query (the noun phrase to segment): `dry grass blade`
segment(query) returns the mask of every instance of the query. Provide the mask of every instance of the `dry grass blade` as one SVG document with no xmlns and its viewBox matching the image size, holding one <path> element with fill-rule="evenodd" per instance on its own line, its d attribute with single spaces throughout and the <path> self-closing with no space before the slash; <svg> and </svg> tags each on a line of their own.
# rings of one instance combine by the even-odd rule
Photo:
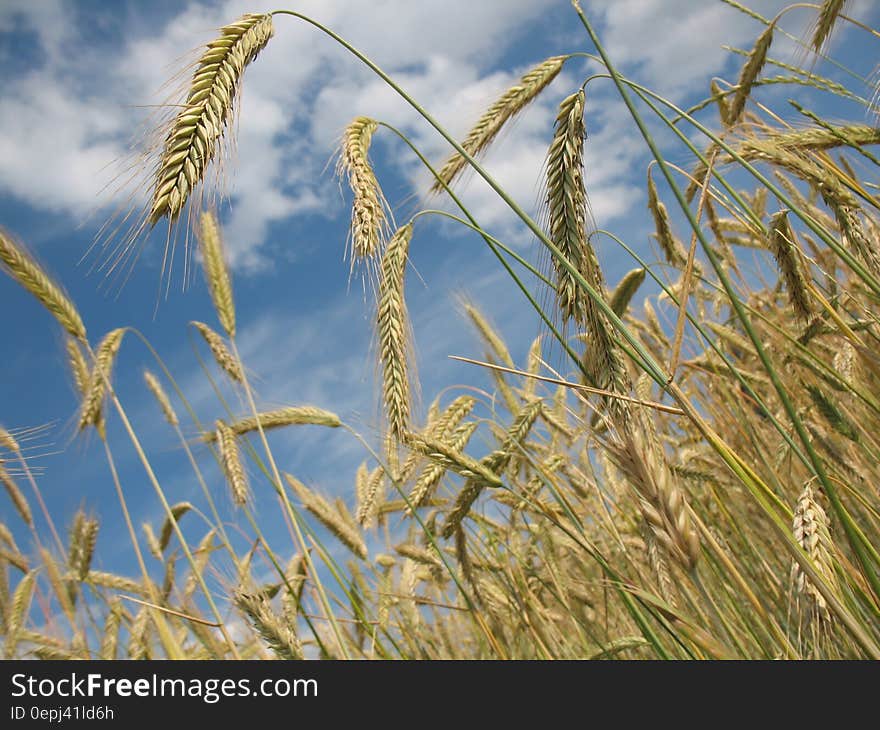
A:
<svg viewBox="0 0 880 730">
<path fill-rule="evenodd" d="M 0 229 L 0 262 L 4 270 L 24 288 L 37 298 L 71 336 L 77 339 L 84 340 L 86 336 L 86 330 L 78 311 L 71 301 L 24 249 L 21 245 L 16 243 L 5 230 Z"/>
<path fill-rule="evenodd" d="M 382 392 L 387 422 L 387 436 L 400 441 L 406 431 L 410 413 L 409 326 L 404 297 L 404 278 L 408 255 L 408 250 L 413 230 L 413 224 L 409 223 L 398 230 L 389 242 L 382 257 L 377 312 L 377 329 L 379 344 L 379 355 L 382 372 Z"/>
<path fill-rule="evenodd" d="M 235 22 L 220 29 L 219 37 L 210 42 L 198 62 L 183 109 L 173 120 L 166 136 L 163 151 L 157 167 L 152 201 L 147 223 L 152 226 L 165 216 L 172 221 L 176 219 L 194 190 L 203 179 L 208 165 L 215 155 L 218 143 L 231 119 L 243 72 L 268 42 L 274 33 L 271 15 L 247 14 Z"/>
<path fill-rule="evenodd" d="M 547 59 L 526 73 L 517 84 L 506 91 L 480 118 L 464 140 L 461 145 L 472 158 L 485 150 L 507 122 L 521 111 L 547 87 L 560 72 L 566 58 L 562 56 L 555 56 Z M 458 153 L 454 153 L 444 164 L 437 175 L 446 185 L 450 185 L 466 166 L 468 161 Z M 432 192 L 439 192 L 444 188 L 440 182 L 435 182 L 432 187 Z"/>
<path fill-rule="evenodd" d="M 215 425 L 216 439 L 219 448 L 221 461 L 226 478 L 231 490 L 234 503 L 238 506 L 243 507 L 249 502 L 250 491 L 241 458 L 236 436 L 229 426 L 222 421 L 218 420 Z"/>
<path fill-rule="evenodd" d="M 388 228 L 385 200 L 369 160 L 369 149 L 373 134 L 379 125 L 376 121 L 367 117 L 358 117 L 349 124 L 343 135 L 340 155 L 337 165 L 337 174 L 346 177 L 354 196 L 351 214 L 351 224 L 350 235 L 352 263 L 357 260 L 373 258 L 381 251 Z"/>
<path fill-rule="evenodd" d="M 228 337 L 234 337 L 236 330 L 235 310 L 231 283 L 225 258 L 220 227 L 215 214 L 211 212 L 204 212 L 201 217 L 199 241 L 206 278 L 214 305 L 220 322 Z"/>
<path fill-rule="evenodd" d="M 218 365 L 235 381 L 240 383 L 244 383 L 244 376 L 238 362 L 232 355 L 226 345 L 221 336 L 215 332 L 207 325 L 201 322 L 195 321 L 191 323 L 198 329 L 212 353 Z"/>
</svg>

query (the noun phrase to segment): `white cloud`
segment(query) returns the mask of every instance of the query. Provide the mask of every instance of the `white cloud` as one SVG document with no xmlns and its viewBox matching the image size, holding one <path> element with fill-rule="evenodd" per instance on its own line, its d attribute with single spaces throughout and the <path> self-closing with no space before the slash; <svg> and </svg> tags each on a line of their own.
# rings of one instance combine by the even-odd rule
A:
<svg viewBox="0 0 880 730">
<path fill-rule="evenodd" d="M 38 34 L 42 53 L 39 67 L 6 83 L 0 117 L 0 190 L 37 209 L 68 213 L 80 221 L 94 207 L 115 169 L 109 163 L 124 157 L 125 146 L 146 114 L 144 106 L 163 101 L 170 91 L 157 92 L 187 57 L 193 59 L 218 26 L 253 8 L 246 0 L 229 0 L 211 5 L 191 3 L 145 36 L 120 37 L 115 51 L 87 49 L 71 58 L 71 49 L 82 46 L 72 2 L 7 2 L 0 11 L 0 30 L 23 24 Z M 265 263 L 261 251 L 271 225 L 303 213 L 344 214 L 325 168 L 343 127 L 354 115 L 369 114 L 403 127 L 431 159 L 442 159 L 449 147 L 401 98 L 333 41 L 300 20 L 278 16 L 275 37 L 247 73 L 238 128 L 237 155 L 229 169 L 229 188 L 234 204 L 227 229 L 234 264 L 242 269 L 257 269 Z M 370 55 L 428 107 L 453 134 L 461 136 L 486 105 L 525 69 L 497 70 L 497 63 L 555 4 L 550 0 L 511 0 L 501 3 L 450 0 L 441 6 L 393 0 L 366 5 L 350 0 L 300 2 L 298 9 L 325 22 Z M 586 9 L 602 19 L 602 35 L 616 62 L 662 92 L 680 95 L 706 83 L 708 73 L 721 71 L 728 59 L 722 43 L 750 46 L 761 24 L 726 5 L 695 0 L 619 0 L 588 3 Z M 637 193 L 630 173 L 643 148 L 607 81 L 598 80 L 588 90 L 587 180 L 596 217 L 602 225 L 621 216 Z M 540 175 L 558 101 L 576 82 L 574 61 L 563 76 L 502 135 L 485 159 L 486 168 L 531 212 L 540 201 Z M 459 186 L 480 221 L 516 244 L 528 239 L 521 226 L 483 181 L 470 174 Z M 427 176 L 404 150 L 395 163 L 418 190 L 424 190 Z M 550 51 L 578 50 L 585 37 L 574 21 L 557 34 L 569 36 Z M 783 0 L 768 0 L 760 9 L 769 16 L 784 4 Z M 803 13 L 791 23 L 808 22 L 809 14 Z M 148 192 L 143 185 L 137 194 L 145 201 Z"/>
</svg>

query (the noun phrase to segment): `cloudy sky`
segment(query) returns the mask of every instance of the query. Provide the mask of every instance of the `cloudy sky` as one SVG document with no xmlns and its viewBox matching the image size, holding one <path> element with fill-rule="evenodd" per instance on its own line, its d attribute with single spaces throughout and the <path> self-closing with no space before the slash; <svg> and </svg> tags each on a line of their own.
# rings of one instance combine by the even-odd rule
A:
<svg viewBox="0 0 880 730">
<path fill-rule="evenodd" d="M 102 276 L 100 251 L 83 256 L 113 211 L 144 205 L 150 192 L 138 177 L 128 186 L 126 169 L 145 170 L 143 148 L 163 104 L 177 100 L 173 81 L 218 27 L 260 7 L 240 0 L 203 1 L 0 0 L 0 224 L 26 244 L 74 297 L 94 341 L 114 327 L 133 325 L 154 346 L 203 420 L 210 422 L 224 411 L 196 356 L 207 357 L 186 323 L 196 319 L 216 323 L 201 276 L 183 286 L 179 256 L 168 293 L 159 288 L 164 229 L 140 239 L 143 254 L 124 287 Z M 333 41 L 298 19 L 277 16 L 275 36 L 245 75 L 235 150 L 226 167 L 228 205 L 221 212 L 233 272 L 242 355 L 254 380 L 260 407 L 307 403 L 332 409 L 374 443 L 378 420 L 370 302 L 344 259 L 350 194 L 334 175 L 334 155 L 342 129 L 354 116 L 367 115 L 400 127 L 430 160 L 440 161 L 449 152 L 442 139 L 392 90 Z M 300 0 L 295 9 L 328 25 L 374 59 L 459 138 L 492 100 L 531 66 L 550 56 L 593 49 L 567 0 L 424 0 Z M 48 504 L 61 527 L 82 503 L 104 518 L 103 567 L 125 570 L 132 563 L 100 442 L 74 434 L 77 400 L 65 360 L 63 336 L 48 315 L 5 276 L 0 279 L 0 311 L 5 312 L 0 363 L 0 423 L 12 429 L 51 424 L 30 442 Z M 477 302 L 507 340 L 520 363 L 540 324 L 479 238 L 438 218 L 422 217 L 416 227 L 407 293 L 425 402 L 446 387 L 448 399 L 463 385 L 489 386 L 484 374 L 445 357 L 450 354 L 481 357 L 481 349 L 461 313 L 461 297 Z M 713 75 L 735 81 L 741 61 L 721 46 L 751 47 L 763 25 L 718 0 L 583 0 L 613 56 L 627 73 L 683 104 L 703 97 Z M 597 225 L 614 230 L 652 260 L 644 199 L 645 149 L 610 83 L 600 79 L 587 86 L 587 186 Z M 526 209 L 534 212 L 541 197 L 540 176 L 558 103 L 598 67 L 577 58 L 499 139 L 485 158 L 487 168 Z M 173 434 L 163 425 L 140 379 L 141 368 L 159 369 L 142 343 L 131 335 L 123 346 L 115 375 L 120 395 L 172 501 L 197 498 L 197 487 Z M 326 491 L 349 496 L 363 450 L 349 434 L 303 429 L 274 437 L 282 468 Z M 447 204 L 425 196 L 427 175 L 410 152 L 386 130 L 377 131 L 372 154 L 380 181 L 399 223 L 421 208 Z M 458 188 L 481 225 L 536 261 L 535 242 L 486 185 L 470 176 Z M 111 445 L 138 521 L 160 519 L 160 510 L 115 418 L 111 416 Z M 856 72 L 869 75 L 877 49 L 864 34 L 849 29 L 834 41 Z M 625 253 L 602 241 L 599 254 L 610 285 L 634 265 Z M 788 14 L 782 26 L 800 37 L 813 18 L 807 9 Z M 780 38 L 771 54 L 787 62 L 806 58 L 792 43 Z M 270 524 L 276 512 L 265 487 L 256 504 Z M 776 0 L 753 0 L 753 7 L 771 17 L 785 4 Z M 877 15 L 868 1 L 852 4 L 854 15 Z M 859 120 L 864 110 L 840 107 L 839 115 Z M 686 165 L 687 154 L 672 145 L 669 158 Z M 235 393 L 225 392 L 235 410 L 242 409 Z M 226 491 L 207 465 L 214 489 Z M 12 515 L 8 503 L 0 501 L 0 515 Z"/>
</svg>

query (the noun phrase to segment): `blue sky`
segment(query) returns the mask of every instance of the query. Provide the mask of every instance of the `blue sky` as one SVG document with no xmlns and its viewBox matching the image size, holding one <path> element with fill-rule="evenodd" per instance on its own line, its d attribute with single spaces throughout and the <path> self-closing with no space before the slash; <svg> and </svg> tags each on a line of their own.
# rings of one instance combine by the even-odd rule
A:
<svg viewBox="0 0 880 730">
<path fill-rule="evenodd" d="M 190 320 L 216 321 L 200 274 L 185 290 L 178 275 L 157 305 L 163 232 L 157 230 L 144 244 L 144 255 L 124 288 L 113 290 L 82 256 L 115 205 L 146 201 L 147 189 L 120 196 L 112 180 L 153 110 L 169 96 L 163 85 L 222 24 L 264 8 L 236 0 L 205 2 L 5 0 L 0 4 L 0 65 L 5 71 L 0 103 L 0 224 L 28 246 L 75 299 L 94 341 L 116 326 L 136 326 L 154 346 L 206 423 L 224 414 L 195 356 Z M 245 76 L 235 155 L 228 167 L 229 204 L 221 212 L 232 263 L 242 356 L 255 381 L 259 407 L 306 403 L 329 408 L 374 442 L 379 420 L 370 308 L 344 257 L 350 198 L 333 174 L 333 154 L 342 129 L 354 116 L 369 115 L 401 127 L 432 160 L 441 161 L 448 151 L 442 140 L 397 96 L 333 42 L 296 19 L 277 17 L 275 36 Z M 567 0 L 448 0 L 444 2 L 313 0 L 296 3 L 296 9 L 326 23 L 370 55 L 458 136 L 528 67 L 552 55 L 591 49 Z M 74 434 L 77 399 L 65 359 L 63 335 L 47 313 L 7 277 L 0 280 L 0 311 L 5 312 L 0 367 L 0 423 L 11 429 L 52 424 L 31 443 L 41 488 L 60 528 L 78 506 L 85 504 L 102 518 L 99 563 L 108 570 L 135 571 L 99 440 Z M 483 373 L 446 358 L 451 353 L 480 358 L 483 351 L 462 315 L 458 300 L 464 294 L 480 306 L 503 334 L 519 364 L 541 327 L 480 239 L 448 223 L 423 217 L 415 230 L 407 293 L 425 402 L 443 388 L 489 384 Z M 720 48 L 724 44 L 750 48 L 763 26 L 720 2 L 708 0 L 584 0 L 584 8 L 596 22 L 615 60 L 638 80 L 684 103 L 705 95 L 712 74 L 734 81 L 741 61 Z M 643 144 L 608 81 L 588 86 L 586 181 L 595 218 L 653 260 L 645 208 Z M 596 69 L 575 61 L 501 137 L 486 157 L 486 166 L 527 209 L 535 210 L 557 104 Z M 141 343 L 129 336 L 116 365 L 116 387 L 172 501 L 198 501 L 197 486 L 172 432 L 165 426 L 140 377 L 143 366 L 159 370 Z M 355 467 L 366 455 L 349 434 L 303 427 L 272 436 L 281 468 L 326 492 L 352 498 Z M 383 189 L 401 223 L 420 208 L 446 203 L 422 197 L 429 177 L 401 144 L 380 130 L 372 154 Z M 535 243 L 485 185 L 469 176 L 459 190 L 478 220 L 496 236 L 536 260 Z M 137 523 L 161 520 L 161 509 L 113 415 L 109 437 Z M 870 40 L 850 28 L 834 40 L 848 61 L 863 74 L 871 72 Z M 610 285 L 635 264 L 604 241 L 598 254 Z M 275 530 L 283 529 L 266 486 L 257 492 L 257 511 Z M 812 17 L 804 11 L 792 13 L 784 26 L 798 36 Z M 781 38 L 771 55 L 790 62 L 804 57 Z M 231 514 L 225 485 L 204 459 L 210 482 Z M 6 501 L 0 500 L 0 514 L 26 542 Z M 751 4 L 767 16 L 785 3 L 757 0 Z M 861 121 L 863 109 L 833 107 L 841 116 Z M 878 14 L 864 1 L 853 4 L 853 15 Z M 675 163 L 689 160 L 680 148 L 669 155 Z M 238 412 L 245 411 L 233 392 L 226 393 Z M 778 101 L 793 92 L 770 90 Z"/>
</svg>

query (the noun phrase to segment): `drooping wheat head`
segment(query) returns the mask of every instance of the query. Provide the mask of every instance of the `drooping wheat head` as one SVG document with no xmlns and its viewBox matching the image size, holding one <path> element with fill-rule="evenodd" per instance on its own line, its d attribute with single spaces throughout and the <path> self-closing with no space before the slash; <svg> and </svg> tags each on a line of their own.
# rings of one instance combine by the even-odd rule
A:
<svg viewBox="0 0 880 730">
<path fill-rule="evenodd" d="M 198 185 L 203 181 L 207 167 L 216 154 L 218 145 L 232 117 L 244 70 L 267 44 L 274 32 L 271 15 L 247 14 L 235 22 L 220 29 L 219 36 L 208 44 L 198 61 L 183 108 L 170 125 L 157 166 L 148 223 L 153 226 L 164 217 L 175 220 Z"/>
<path fill-rule="evenodd" d="M 486 149 L 508 121 L 520 112 L 546 88 L 560 72 L 566 59 L 562 56 L 555 56 L 547 59 L 524 74 L 520 81 L 501 95 L 480 118 L 468 134 L 461 145 L 468 154 L 474 157 Z M 464 170 L 468 163 L 459 153 L 455 153 L 444 164 L 437 175 L 448 186 Z M 432 187 L 432 192 L 441 192 L 443 185 L 435 181 Z"/>
</svg>

